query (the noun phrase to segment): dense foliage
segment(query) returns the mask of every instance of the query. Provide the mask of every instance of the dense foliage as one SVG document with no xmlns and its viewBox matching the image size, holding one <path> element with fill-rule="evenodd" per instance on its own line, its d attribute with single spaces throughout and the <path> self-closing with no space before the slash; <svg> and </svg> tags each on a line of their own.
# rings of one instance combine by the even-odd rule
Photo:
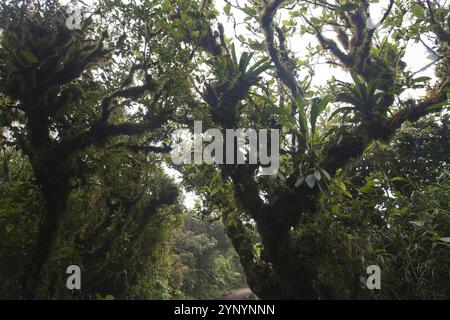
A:
<svg viewBox="0 0 450 320">
<path fill-rule="evenodd" d="M 78 27 L 71 24 L 74 18 L 66 2 L 55 0 L 7 0 L 0 3 L 0 298 L 157 299 L 196 299 L 219 298 L 229 291 L 248 285 L 258 298 L 321 299 L 352 298 L 450 298 L 450 247 L 448 106 L 450 94 L 450 12 L 444 1 L 376 0 L 259 0 L 214 2 L 210 0 L 100 0 L 83 6 Z M 195 119 L 202 122 L 204 131 L 244 128 L 280 130 L 279 171 L 273 175 L 261 175 L 261 158 L 257 164 L 174 164 L 168 153 L 174 148 L 170 133 L 179 128 L 193 129 Z M 426 67 L 414 72 L 404 60 L 406 52 L 421 47 L 429 53 Z M 366 267 L 377 264 L 382 271 L 382 290 L 366 289 Z M 82 291 L 66 289 L 68 265 L 79 265 L 82 271 Z M 187 209 L 182 199 L 186 190 L 198 198 L 195 208 Z M 370 8 L 382 8 L 380 17 L 371 17 Z M 222 150 L 240 151 L 227 140 Z M 419 74 L 432 69 L 430 77 Z"/>
</svg>

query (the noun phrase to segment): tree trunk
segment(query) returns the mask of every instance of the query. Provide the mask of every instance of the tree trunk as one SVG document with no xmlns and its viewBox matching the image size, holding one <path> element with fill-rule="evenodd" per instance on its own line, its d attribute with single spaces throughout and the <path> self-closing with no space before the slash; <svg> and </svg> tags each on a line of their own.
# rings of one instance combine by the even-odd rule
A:
<svg viewBox="0 0 450 320">
<path fill-rule="evenodd" d="M 251 235 L 240 219 L 229 212 L 222 212 L 222 221 L 227 235 L 230 239 L 238 255 L 246 277 L 247 283 L 253 292 L 261 299 L 279 299 L 284 298 L 283 288 L 279 286 L 279 281 L 273 277 L 273 271 L 269 264 L 255 255 L 254 250 L 254 243 Z"/>
<path fill-rule="evenodd" d="M 279 287 L 283 288 L 284 295 L 290 299 L 317 299 L 320 298 L 313 285 L 316 278 L 316 274 L 312 265 L 304 259 L 293 256 L 291 251 L 289 249 L 289 240 L 284 240 L 286 241 L 275 243 L 269 243 L 265 240 L 265 247 L 267 249 L 274 272 L 274 277 L 279 281 Z"/>
<path fill-rule="evenodd" d="M 42 219 L 38 228 L 37 242 L 28 265 L 24 270 L 22 278 L 22 286 L 23 298 L 28 299 L 36 298 L 43 281 L 42 276 L 42 272 L 46 264 L 50 257 L 56 241 L 60 225 L 65 212 L 68 199 L 70 192 L 70 182 L 68 175 L 64 174 L 64 170 L 62 166 L 52 169 L 42 163 L 42 166 L 38 167 L 33 166 L 35 170 L 35 174 L 40 185 L 40 189 L 45 202 L 45 205 Z M 42 173 L 42 168 L 48 167 L 45 173 Z"/>
<path fill-rule="evenodd" d="M 235 218 L 230 221 L 227 214 L 222 215 L 227 234 L 239 256 L 245 272 L 248 284 L 252 290 L 259 298 L 268 299 L 302 299 L 337 298 L 328 289 L 320 287 L 317 271 L 313 263 L 306 257 L 297 256 L 292 249 L 292 240 L 290 236 L 290 228 L 284 227 L 284 221 L 279 221 L 274 218 L 278 212 L 268 211 L 257 219 L 258 232 L 261 236 L 264 250 L 258 258 L 254 252 L 251 236 L 246 235 L 245 228 L 239 220 Z M 304 210 L 310 211 L 315 210 L 315 205 L 305 205 Z M 288 204 L 282 209 L 299 212 L 293 209 Z M 260 263 L 254 263 L 255 259 Z"/>
</svg>

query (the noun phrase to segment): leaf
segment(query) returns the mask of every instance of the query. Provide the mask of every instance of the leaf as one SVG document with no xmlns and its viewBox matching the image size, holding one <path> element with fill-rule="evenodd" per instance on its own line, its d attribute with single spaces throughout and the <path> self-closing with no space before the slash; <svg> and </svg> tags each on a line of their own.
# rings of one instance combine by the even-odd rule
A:
<svg viewBox="0 0 450 320">
<path fill-rule="evenodd" d="M 11 48 L 16 49 L 20 47 L 20 42 L 17 38 L 12 36 L 8 36 L 7 39 L 8 44 Z"/>
<path fill-rule="evenodd" d="M 295 187 L 299 187 L 305 180 L 305 176 L 300 176 L 297 180 L 295 184 Z"/>
<path fill-rule="evenodd" d="M 312 17 L 311 19 L 311 23 L 315 25 L 316 26 L 320 26 L 321 22 L 321 20 L 315 17 Z"/>
<path fill-rule="evenodd" d="M 210 193 L 210 197 L 212 197 L 218 193 L 222 190 L 220 186 L 218 187 L 213 188 L 211 192 Z"/>
<path fill-rule="evenodd" d="M 321 174 L 319 170 L 315 170 L 314 172 L 314 176 L 317 181 L 320 181 L 321 177 Z"/>
<path fill-rule="evenodd" d="M 434 110 L 442 108 L 442 107 L 447 105 L 448 103 L 448 101 L 442 101 L 444 102 L 440 102 L 427 107 L 425 110 L 429 111 L 430 110 Z"/>
<path fill-rule="evenodd" d="M 253 53 L 250 54 L 246 52 L 245 52 L 241 55 L 239 63 L 239 69 L 241 72 L 245 72 L 246 71 L 250 61 L 253 55 Z"/>
<path fill-rule="evenodd" d="M 398 177 L 395 177 L 390 180 L 395 181 L 409 182 L 408 180 L 402 177 L 396 176 Z"/>
<path fill-rule="evenodd" d="M 308 133 L 307 128 L 308 128 L 307 123 L 307 118 L 304 107 L 304 102 L 302 98 L 301 97 L 297 97 L 296 102 L 296 106 L 298 113 L 299 119 L 299 125 L 301 130 L 302 140 L 304 142 L 308 141 L 307 140 Z"/>
<path fill-rule="evenodd" d="M 351 70 L 350 73 L 352 78 L 354 82 L 354 83 L 358 85 L 363 84 L 363 83 L 360 79 L 356 72 L 353 70 Z"/>
<path fill-rule="evenodd" d="M 354 107 L 343 107 L 339 108 L 334 111 L 333 111 L 328 120 L 330 121 L 335 115 L 341 112 L 347 113 L 351 111 L 358 110 Z"/>
<path fill-rule="evenodd" d="M 359 191 L 359 192 L 367 194 L 373 193 L 376 190 L 373 185 L 368 184 L 363 186 L 358 189 Z"/>
<path fill-rule="evenodd" d="M 261 254 L 263 250 L 263 245 L 260 243 L 256 243 L 253 247 L 253 249 L 255 253 L 255 254 L 258 258 Z"/>
<path fill-rule="evenodd" d="M 170 11 L 171 7 L 171 4 L 169 0 L 164 0 L 161 5 L 162 9 L 167 12 Z"/>
<path fill-rule="evenodd" d="M 442 237 L 444 238 L 440 238 L 439 240 L 447 243 L 450 243 L 450 237 Z"/>
<path fill-rule="evenodd" d="M 237 59 L 236 55 L 235 46 L 233 42 L 231 45 L 231 54 L 232 64 L 233 72 L 238 72 L 239 68 Z"/>
<path fill-rule="evenodd" d="M 292 20 L 288 19 L 282 21 L 283 26 L 287 27 L 292 26 L 293 22 Z"/>
<path fill-rule="evenodd" d="M 314 135 L 315 131 L 316 124 L 318 116 L 323 112 L 328 104 L 333 98 L 331 95 L 326 95 L 326 96 L 321 99 L 321 100 L 317 102 L 313 102 L 311 107 L 310 120 L 312 135 Z"/>
<path fill-rule="evenodd" d="M 331 180 L 331 178 L 329 174 L 326 170 L 322 169 L 321 168 L 322 173 L 323 173 L 327 180 Z"/>
<path fill-rule="evenodd" d="M 425 11 L 423 7 L 417 4 L 413 4 L 411 7 L 411 11 L 416 17 L 421 18 L 425 18 Z"/>
<path fill-rule="evenodd" d="M 367 85 L 367 95 L 368 99 L 370 99 L 374 96 L 375 92 L 380 85 L 380 81 L 376 80 L 370 80 L 368 84 Z"/>
<path fill-rule="evenodd" d="M 271 68 L 271 64 L 268 58 L 264 58 L 258 61 L 250 67 L 246 73 L 246 75 L 250 78 L 256 77 L 260 75 L 262 73 Z"/>
<path fill-rule="evenodd" d="M 419 77 L 412 80 L 413 83 L 424 82 L 431 80 L 431 78 L 426 76 L 421 76 L 423 77 Z"/>
<path fill-rule="evenodd" d="M 104 299 L 105 300 L 115 300 L 114 296 L 113 296 L 109 294 L 105 296 Z"/>
<path fill-rule="evenodd" d="M 285 182 L 286 180 L 286 178 L 279 170 L 276 176 L 277 177 L 282 181 Z"/>
<path fill-rule="evenodd" d="M 37 57 L 30 51 L 26 50 L 21 50 L 21 52 L 22 56 L 32 63 L 36 64 L 40 62 L 39 61 Z"/>
<path fill-rule="evenodd" d="M 287 129 L 293 130 L 297 133 L 300 133 L 299 132 L 295 116 L 290 113 L 286 108 L 280 107 L 267 107 L 267 111 L 268 110 L 278 116 L 276 118 L 278 123 Z"/>
<path fill-rule="evenodd" d="M 227 3 L 224 8 L 224 12 L 228 17 L 231 13 L 231 4 L 229 3 Z"/>
<path fill-rule="evenodd" d="M 408 222 L 414 225 L 419 227 L 423 227 L 425 224 L 425 222 L 423 221 L 410 221 Z"/>
<path fill-rule="evenodd" d="M 288 129 L 297 129 L 295 117 L 291 115 L 289 111 L 282 107 L 268 107 L 268 110 L 273 113 L 277 115 L 277 122 Z"/>
<path fill-rule="evenodd" d="M 349 193 L 344 182 L 340 181 L 335 182 L 340 189 L 344 196 L 345 196 L 352 199 L 353 198 L 351 194 L 352 193 Z"/>
<path fill-rule="evenodd" d="M 308 186 L 312 189 L 314 187 L 316 179 L 314 175 L 313 174 L 309 174 L 311 175 L 306 176 L 305 181 Z"/>
<path fill-rule="evenodd" d="M 250 77 L 250 78 L 259 76 L 260 74 L 271 68 L 271 63 L 266 60 L 268 59 L 263 59 L 259 61 L 256 64 L 251 67 L 247 73 L 248 77 Z"/>
</svg>

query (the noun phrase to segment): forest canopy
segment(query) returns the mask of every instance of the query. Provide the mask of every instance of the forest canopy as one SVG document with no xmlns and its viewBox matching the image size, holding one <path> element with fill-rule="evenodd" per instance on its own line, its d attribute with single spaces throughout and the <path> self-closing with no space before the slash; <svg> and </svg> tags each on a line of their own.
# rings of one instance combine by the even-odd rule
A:
<svg viewBox="0 0 450 320">
<path fill-rule="evenodd" d="M 439 299 L 450 298 L 450 173 L 449 169 L 450 11 L 446 0 L 162 0 L 97 0 L 93 1 L 5 0 L 0 5 L 0 299 L 219 299 L 232 290 L 249 287 L 255 299 Z M 181 145 L 172 134 L 180 130 L 196 134 L 194 123 L 201 123 L 203 139 L 189 139 L 187 157 L 201 161 L 173 162 L 172 152 Z M 81 270 L 81 289 L 68 289 L 66 268 L 75 265 Z M 366 285 L 368 266 L 376 266 L 381 272 L 381 287 L 374 289 Z M 216 162 L 196 157 L 202 148 L 227 161 Z M 268 164 L 261 155 L 277 162 L 276 170 L 267 175 Z M 226 139 L 231 131 L 247 134 Z"/>
</svg>

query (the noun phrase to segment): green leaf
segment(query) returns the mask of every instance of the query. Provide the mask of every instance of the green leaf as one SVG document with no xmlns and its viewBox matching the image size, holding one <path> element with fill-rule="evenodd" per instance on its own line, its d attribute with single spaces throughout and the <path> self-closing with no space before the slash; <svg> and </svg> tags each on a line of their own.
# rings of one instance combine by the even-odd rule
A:
<svg viewBox="0 0 450 320">
<path fill-rule="evenodd" d="M 341 102 L 347 103 L 352 105 L 357 106 L 359 105 L 359 102 L 357 98 L 353 95 L 353 91 L 352 90 L 352 94 L 345 92 L 341 92 L 336 95 L 336 101 Z M 359 96 L 359 92 L 358 94 L 354 94 L 358 96 Z"/>
<path fill-rule="evenodd" d="M 224 8 L 224 12 L 228 17 L 231 13 L 231 4 L 229 3 L 227 3 Z"/>
<path fill-rule="evenodd" d="M 297 180 L 295 184 L 295 187 L 299 187 L 305 180 L 305 176 L 300 176 Z"/>
<path fill-rule="evenodd" d="M 311 174 L 307 176 L 306 175 L 305 181 L 308 186 L 312 189 L 314 187 L 316 179 L 314 175 L 315 174 Z"/>
<path fill-rule="evenodd" d="M 246 52 L 245 52 L 241 55 L 239 63 L 239 69 L 241 72 L 245 72 L 246 71 L 250 61 L 253 55 Z"/>
<path fill-rule="evenodd" d="M 290 129 L 297 130 L 296 120 L 294 116 L 290 114 L 290 112 L 284 108 L 280 107 L 268 107 L 267 109 L 271 112 L 277 115 L 277 122 L 287 129 Z"/>
<path fill-rule="evenodd" d="M 409 182 L 408 180 L 402 177 L 397 176 L 391 179 L 392 181 L 396 181 Z"/>
<path fill-rule="evenodd" d="M 374 186 L 369 184 L 368 184 L 366 185 L 365 185 L 359 188 L 359 192 L 367 194 L 373 193 L 376 190 Z"/>
<path fill-rule="evenodd" d="M 363 84 L 363 83 L 360 79 L 357 73 L 353 70 L 351 70 L 350 73 L 353 80 L 355 84 L 360 85 L 358 84 Z"/>
<path fill-rule="evenodd" d="M 423 221 L 410 221 L 408 222 L 414 225 L 419 227 L 423 227 L 425 224 L 425 222 Z"/>
<path fill-rule="evenodd" d="M 315 17 L 312 17 L 310 20 L 312 21 L 310 22 L 316 26 L 320 26 L 321 22 L 321 20 Z"/>
<path fill-rule="evenodd" d="M 343 107 L 339 108 L 334 111 L 333 111 L 328 120 L 330 121 L 333 117 L 339 113 L 343 112 L 346 113 L 350 112 L 351 111 L 358 110 L 354 107 Z"/>
<path fill-rule="evenodd" d="M 336 183 L 339 188 L 343 194 L 345 196 L 349 198 L 353 198 L 351 194 L 352 193 L 349 193 L 344 182 L 340 181 L 336 181 Z"/>
<path fill-rule="evenodd" d="M 425 11 L 423 7 L 417 4 L 413 4 L 411 7 L 411 11 L 416 17 L 421 18 L 425 18 Z"/>
<path fill-rule="evenodd" d="M 323 112 L 328 104 L 333 98 L 331 95 L 327 95 L 324 97 L 319 101 L 313 101 L 311 108 L 310 118 L 311 130 L 313 136 L 314 136 L 316 125 L 317 119 L 319 115 Z"/>
<path fill-rule="evenodd" d="M 167 12 L 170 11 L 171 7 L 171 4 L 169 0 L 164 0 L 161 5 L 162 9 Z"/>
<path fill-rule="evenodd" d="M 322 169 L 321 170 L 322 174 L 323 173 L 327 180 L 331 180 L 331 178 L 329 174 L 326 170 Z"/>
<path fill-rule="evenodd" d="M 16 49 L 20 47 L 20 42 L 16 37 L 12 36 L 8 36 L 7 38 L 8 44 L 11 48 Z"/>
<path fill-rule="evenodd" d="M 115 300 L 114 296 L 113 296 L 109 294 L 105 296 L 104 300 Z"/>
<path fill-rule="evenodd" d="M 315 170 L 314 172 L 314 176 L 317 181 L 320 181 L 321 177 L 321 174 L 319 170 Z"/>
<path fill-rule="evenodd" d="M 413 83 L 424 82 L 431 80 L 431 78 L 426 76 L 421 76 L 423 77 L 419 77 L 412 80 Z"/>
<path fill-rule="evenodd" d="M 232 67 L 234 72 L 238 72 L 239 68 L 239 67 L 236 54 L 235 47 L 234 43 L 232 43 L 231 46 L 231 51 Z"/>
<path fill-rule="evenodd" d="M 259 257 L 261 254 L 263 250 L 263 244 L 261 243 L 256 243 L 253 247 L 254 252 L 257 257 Z"/>
<path fill-rule="evenodd" d="M 39 61 L 37 57 L 30 51 L 26 50 L 21 50 L 21 52 L 22 56 L 28 60 L 30 62 L 35 64 L 39 63 Z"/>
<path fill-rule="evenodd" d="M 250 67 L 248 71 L 247 70 L 247 75 L 250 77 L 254 77 L 258 76 L 265 71 L 271 68 L 271 64 L 268 58 L 263 58 Z"/>
<path fill-rule="evenodd" d="M 432 110 L 441 109 L 444 105 L 445 107 L 448 103 L 448 101 L 442 101 L 444 102 L 440 102 L 429 106 L 424 110 L 430 111 L 428 110 Z"/>
<path fill-rule="evenodd" d="M 440 238 L 439 240 L 447 243 L 450 243 L 450 237 L 442 237 L 444 238 Z"/>
</svg>

